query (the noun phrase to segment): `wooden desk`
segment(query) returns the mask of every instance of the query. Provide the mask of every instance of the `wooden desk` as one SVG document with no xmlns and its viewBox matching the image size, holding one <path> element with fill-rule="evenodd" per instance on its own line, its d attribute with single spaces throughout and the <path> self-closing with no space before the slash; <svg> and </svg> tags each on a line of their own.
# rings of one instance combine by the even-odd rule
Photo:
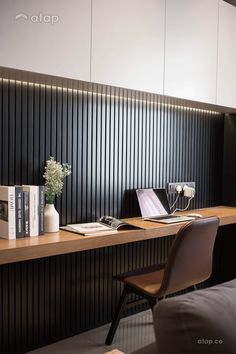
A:
<svg viewBox="0 0 236 354">
<path fill-rule="evenodd" d="M 173 224 L 170 225 L 144 221 L 140 218 L 134 218 L 126 220 L 134 225 L 143 227 L 143 229 L 137 230 L 121 231 L 116 234 L 97 236 L 82 236 L 70 232 L 62 231 L 51 234 L 46 234 L 43 236 L 19 239 L 15 240 L 0 240 L 0 264 L 6 264 L 21 261 L 41 258 L 49 256 L 59 255 L 93 249 L 129 243 L 167 236 L 176 234 L 183 223 Z M 217 215 L 220 219 L 220 225 L 227 225 L 236 223 L 236 208 L 223 206 L 195 210 L 190 212 L 195 212 L 207 216 Z M 189 211 L 181 214 L 183 215 L 189 213 Z"/>
<path fill-rule="evenodd" d="M 122 288 L 118 282 L 114 282 L 113 277 L 121 273 L 151 265 L 163 263 L 167 257 L 176 232 L 184 224 L 167 225 L 149 222 L 144 222 L 140 219 L 131 219 L 130 222 L 142 225 L 146 229 L 142 230 L 120 232 L 116 234 L 96 237 L 84 237 L 71 233 L 63 232 L 32 238 L 27 238 L 9 241 L 0 239 L 0 315 L 1 319 L 0 346 L 0 353 L 28 352 L 39 347 L 110 322 L 112 318 L 115 305 L 120 297 Z M 220 282 L 226 281 L 235 276 L 236 212 L 236 208 L 216 207 L 197 211 L 202 215 L 219 215 L 221 225 L 227 225 L 220 228 L 217 237 L 217 244 L 215 255 L 215 268 L 213 281 Z M 128 310 L 130 314 L 145 308 L 145 304 L 138 306 L 131 306 Z"/>
</svg>

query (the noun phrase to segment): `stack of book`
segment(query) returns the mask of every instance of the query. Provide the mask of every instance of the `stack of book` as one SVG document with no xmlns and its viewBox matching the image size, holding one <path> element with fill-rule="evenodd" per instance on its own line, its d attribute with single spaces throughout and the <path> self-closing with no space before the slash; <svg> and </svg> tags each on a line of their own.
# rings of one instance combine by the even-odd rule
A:
<svg viewBox="0 0 236 354">
<path fill-rule="evenodd" d="M 21 238 L 27 236 L 38 236 L 44 234 L 44 215 L 45 193 L 44 186 L 24 185 L 20 186 L 0 186 L 0 238 L 12 239 Z"/>
</svg>

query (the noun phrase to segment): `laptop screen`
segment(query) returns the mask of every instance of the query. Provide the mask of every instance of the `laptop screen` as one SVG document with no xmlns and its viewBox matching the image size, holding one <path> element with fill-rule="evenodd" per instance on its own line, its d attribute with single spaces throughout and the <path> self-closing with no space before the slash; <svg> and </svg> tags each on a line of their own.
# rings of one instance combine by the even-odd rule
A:
<svg viewBox="0 0 236 354">
<path fill-rule="evenodd" d="M 141 212 L 142 217 L 146 217 L 157 216 L 166 215 L 171 213 L 169 203 L 167 196 L 166 190 L 164 188 L 162 189 L 137 189 L 136 192 Z"/>
</svg>

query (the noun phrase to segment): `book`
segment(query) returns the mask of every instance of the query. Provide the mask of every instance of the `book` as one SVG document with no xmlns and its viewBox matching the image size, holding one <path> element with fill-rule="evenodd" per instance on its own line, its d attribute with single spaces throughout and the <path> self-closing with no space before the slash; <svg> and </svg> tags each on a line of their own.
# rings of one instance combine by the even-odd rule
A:
<svg viewBox="0 0 236 354">
<path fill-rule="evenodd" d="M 39 186 L 31 185 L 23 185 L 23 191 L 25 192 L 29 192 L 29 236 L 33 237 L 39 235 Z"/>
<path fill-rule="evenodd" d="M 24 232 L 25 236 L 29 236 L 29 192 L 27 191 L 23 191 L 23 210 L 24 210 L 23 214 Z"/>
<path fill-rule="evenodd" d="M 39 211 L 38 209 L 39 215 L 39 235 L 43 235 L 44 233 L 44 216 L 45 198 L 45 187 L 43 186 L 39 186 Z"/>
<path fill-rule="evenodd" d="M 134 225 L 128 223 L 123 220 L 121 220 L 111 216 L 104 216 L 99 219 L 99 223 L 103 224 L 104 225 L 108 226 L 115 230 L 133 229 L 138 229 L 141 228 Z"/>
<path fill-rule="evenodd" d="M 24 237 L 24 223 L 23 216 L 24 212 L 23 207 L 23 191 L 22 186 L 15 186 L 15 209 L 16 227 L 16 238 L 20 238 Z"/>
<path fill-rule="evenodd" d="M 11 186 L 0 186 L 0 237 L 8 239 L 15 239 L 16 237 L 16 216 L 15 211 L 16 213 L 15 202 L 15 187 Z"/>
<path fill-rule="evenodd" d="M 61 227 L 61 229 L 81 234 L 81 235 L 85 235 L 87 236 L 99 233 L 99 234 L 110 233 L 114 233 L 114 231 L 111 227 L 104 225 L 103 225 L 99 222 L 93 222 L 91 223 L 71 224 L 69 224 L 63 227 Z"/>
<path fill-rule="evenodd" d="M 119 231 L 117 230 L 132 229 L 139 229 L 140 227 L 135 226 L 128 223 L 122 220 L 109 216 L 102 216 L 98 221 L 98 222 L 89 223 L 75 224 L 69 224 L 60 228 L 63 230 L 78 233 L 85 236 L 90 236 L 94 235 L 98 236 L 100 235 L 117 233 Z"/>
</svg>

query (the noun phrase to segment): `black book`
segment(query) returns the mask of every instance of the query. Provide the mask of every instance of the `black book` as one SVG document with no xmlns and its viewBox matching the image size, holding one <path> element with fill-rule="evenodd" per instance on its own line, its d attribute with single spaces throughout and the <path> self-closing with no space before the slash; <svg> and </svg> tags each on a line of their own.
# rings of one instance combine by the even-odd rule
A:
<svg viewBox="0 0 236 354">
<path fill-rule="evenodd" d="M 29 223 L 30 223 L 29 218 L 29 193 L 28 191 L 24 191 L 23 194 L 23 207 L 24 213 L 23 211 L 24 219 L 24 232 L 25 236 L 30 236 L 29 229 L 30 231 L 29 226 L 30 226 Z"/>
<path fill-rule="evenodd" d="M 29 235 L 30 237 L 34 237 L 39 235 L 39 186 L 33 185 L 23 185 L 23 191 L 29 192 Z"/>
<path fill-rule="evenodd" d="M 16 226 L 16 238 L 21 238 L 25 236 L 24 229 L 24 224 L 23 217 L 24 213 L 23 206 L 23 190 L 21 186 L 15 186 L 15 208 Z"/>
<path fill-rule="evenodd" d="M 44 233 L 44 216 L 45 198 L 45 187 L 43 186 L 39 186 L 39 235 L 43 235 Z"/>
</svg>

